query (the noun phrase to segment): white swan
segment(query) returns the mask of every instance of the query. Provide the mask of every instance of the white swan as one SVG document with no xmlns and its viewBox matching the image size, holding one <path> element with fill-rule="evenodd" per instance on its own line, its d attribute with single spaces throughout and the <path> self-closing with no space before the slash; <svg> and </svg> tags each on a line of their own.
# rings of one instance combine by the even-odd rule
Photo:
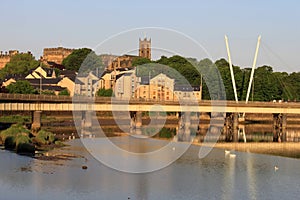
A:
<svg viewBox="0 0 300 200">
<path fill-rule="evenodd" d="M 236 156 L 236 154 L 234 154 L 230 153 L 229 156 L 231 158 L 235 158 Z"/>
</svg>

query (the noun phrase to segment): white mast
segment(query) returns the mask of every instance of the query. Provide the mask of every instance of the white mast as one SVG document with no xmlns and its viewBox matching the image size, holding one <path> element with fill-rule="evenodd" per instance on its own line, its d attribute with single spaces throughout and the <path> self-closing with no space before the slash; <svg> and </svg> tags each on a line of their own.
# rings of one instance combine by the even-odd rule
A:
<svg viewBox="0 0 300 200">
<path fill-rule="evenodd" d="M 249 84 L 247 92 L 246 100 L 246 104 L 248 103 L 250 92 L 253 80 L 255 67 L 256 65 L 257 57 L 260 43 L 261 37 L 260 35 L 258 38 L 256 49 L 253 63 L 251 72 Z"/>
<path fill-rule="evenodd" d="M 237 92 L 236 87 L 234 75 L 232 64 L 231 58 L 230 51 L 228 43 L 228 39 L 226 35 L 225 36 L 225 40 L 226 46 L 228 57 L 229 64 L 231 75 L 232 82 L 234 93 L 236 103 L 237 102 L 238 102 Z"/>
</svg>

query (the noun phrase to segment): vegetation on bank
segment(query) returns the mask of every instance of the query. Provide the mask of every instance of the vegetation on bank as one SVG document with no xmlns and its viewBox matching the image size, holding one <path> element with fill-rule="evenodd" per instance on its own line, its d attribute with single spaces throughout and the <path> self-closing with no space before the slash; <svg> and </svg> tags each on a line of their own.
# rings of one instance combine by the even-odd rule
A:
<svg viewBox="0 0 300 200">
<path fill-rule="evenodd" d="M 19 124 L 14 124 L 9 128 L 5 130 L 0 133 L 0 142 L 3 146 L 4 144 L 5 149 L 12 150 L 19 154 L 23 154 L 34 155 L 36 150 L 51 145 L 62 145 L 62 143 L 57 142 L 57 141 L 54 134 L 50 132 L 44 130 L 40 130 L 36 135 L 34 135 L 26 128 L 23 125 Z"/>
<path fill-rule="evenodd" d="M 160 73 L 164 73 L 170 77 L 175 79 L 177 85 L 184 85 L 188 84 L 192 86 L 200 86 L 201 80 L 203 80 L 203 88 L 202 97 L 204 100 L 215 99 L 221 99 L 234 100 L 234 95 L 228 61 L 222 58 L 214 62 L 206 58 L 199 61 L 193 58 L 186 58 L 176 55 L 169 57 L 163 56 L 155 62 L 145 58 L 134 58 L 132 62 L 132 66 L 137 68 L 136 72 L 138 76 L 145 76 L 153 77 Z M 295 101 L 300 101 L 300 72 L 286 73 L 288 72 L 274 72 L 271 66 L 264 65 L 256 68 L 254 76 L 254 82 L 249 100 L 260 101 L 285 100 Z M 81 76 L 93 70 L 98 75 L 105 70 L 100 56 L 98 56 L 91 49 L 85 48 L 75 50 L 68 56 L 64 59 L 62 63 L 66 69 L 77 71 Z M 32 69 L 38 67 L 41 63 L 34 58 L 30 53 L 15 54 L 2 70 L 0 70 L 0 79 L 4 79 L 8 75 L 25 75 Z M 239 66 L 233 66 L 238 96 L 239 100 L 245 100 L 251 71 L 251 68 L 243 68 Z M 38 92 L 26 81 L 18 81 L 5 88 L 11 93 L 31 94 Z M 111 91 L 99 90 L 97 96 L 109 96 L 113 95 Z M 42 91 L 43 94 L 53 95 L 53 91 Z M 59 95 L 69 95 L 68 91 L 61 91 Z M 55 73 L 60 74 L 57 68 Z"/>
<path fill-rule="evenodd" d="M 186 58 L 177 55 L 169 57 L 162 56 L 158 61 L 152 61 L 145 59 L 139 59 L 132 63 L 137 67 L 137 76 L 149 76 L 154 77 L 160 73 L 164 73 L 170 77 L 175 78 L 177 84 L 189 84 L 192 86 L 200 86 L 202 76 L 203 84 L 202 98 L 205 100 L 214 99 L 221 99 L 234 100 L 234 95 L 231 78 L 229 67 L 229 63 L 223 58 L 213 62 L 209 59 L 205 59 L 198 61 L 192 58 Z M 256 68 L 254 75 L 254 83 L 249 100 L 260 101 L 285 100 L 290 101 L 300 101 L 300 72 L 294 72 L 289 74 L 286 72 L 274 72 L 271 66 L 264 65 Z M 244 101 L 246 97 L 251 70 L 251 68 L 242 68 L 238 66 L 233 66 L 237 90 L 238 99 Z"/>
</svg>

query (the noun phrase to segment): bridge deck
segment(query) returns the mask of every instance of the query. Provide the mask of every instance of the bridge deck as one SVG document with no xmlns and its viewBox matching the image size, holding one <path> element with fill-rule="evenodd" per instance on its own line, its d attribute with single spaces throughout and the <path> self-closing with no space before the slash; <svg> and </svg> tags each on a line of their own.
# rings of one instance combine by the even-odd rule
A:
<svg viewBox="0 0 300 200">
<path fill-rule="evenodd" d="M 122 100 L 106 97 L 89 98 L 87 97 L 76 97 L 72 98 L 67 96 L 37 95 L 31 95 L 9 94 L 0 93 L 0 111 L 34 111 L 38 110 L 43 111 L 82 111 L 86 110 L 105 111 L 150 111 L 183 112 L 220 112 L 255 113 L 287 113 L 300 114 L 300 103 L 284 103 L 262 102 L 249 102 L 247 105 L 245 102 L 225 101 L 208 101 L 206 100 L 197 102 L 185 101 L 180 102 L 176 101 L 160 101 L 132 100 Z"/>
</svg>

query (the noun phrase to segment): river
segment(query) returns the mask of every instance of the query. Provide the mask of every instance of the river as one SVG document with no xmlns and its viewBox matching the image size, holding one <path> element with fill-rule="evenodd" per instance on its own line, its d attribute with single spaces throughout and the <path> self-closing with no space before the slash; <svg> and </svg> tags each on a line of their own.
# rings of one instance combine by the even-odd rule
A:
<svg viewBox="0 0 300 200">
<path fill-rule="evenodd" d="M 300 160 L 282 157 L 239 152 L 234 152 L 236 157 L 232 158 L 225 155 L 224 150 L 214 149 L 204 158 L 198 159 L 199 146 L 192 145 L 180 158 L 170 165 L 160 170 L 151 173 L 135 174 L 126 173 L 111 169 L 92 157 L 85 149 L 79 139 L 68 141 L 69 146 L 55 150 L 53 154 L 67 155 L 72 154 L 76 157 L 66 156 L 59 160 L 41 160 L 15 154 L 5 150 L 0 150 L 0 199 L 7 200 L 13 200 L 17 199 L 28 200 L 37 199 L 41 200 L 64 199 L 134 199 L 140 200 L 157 199 L 169 200 L 182 199 L 280 199 L 299 199 L 300 193 Z M 159 146 L 162 141 L 154 139 L 150 142 Z M 116 137 L 114 142 L 122 143 L 121 137 Z M 82 169 L 83 165 L 89 166 L 87 170 Z"/>
</svg>

